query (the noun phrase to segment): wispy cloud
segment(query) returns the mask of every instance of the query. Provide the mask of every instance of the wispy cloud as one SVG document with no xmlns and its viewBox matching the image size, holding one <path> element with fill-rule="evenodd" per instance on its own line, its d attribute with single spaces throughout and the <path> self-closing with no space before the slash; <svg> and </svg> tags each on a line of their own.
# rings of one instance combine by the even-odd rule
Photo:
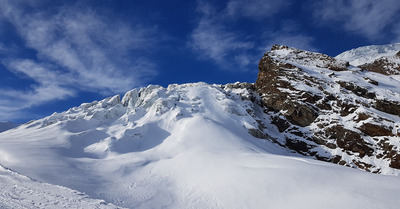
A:
<svg viewBox="0 0 400 209">
<path fill-rule="evenodd" d="M 65 74 L 61 74 L 57 71 L 53 71 L 46 67 L 52 67 L 50 66 L 45 66 L 42 64 L 38 64 L 30 60 L 11 60 L 11 61 L 2 62 L 7 68 L 16 74 L 21 75 L 27 78 L 34 80 L 36 83 L 32 85 L 26 90 L 18 90 L 6 88 L 0 89 L 1 102 L 0 103 L 0 114 L 3 120 L 11 120 L 25 117 L 28 116 L 21 113 L 25 110 L 24 109 L 51 101 L 58 100 L 73 96 L 76 94 L 76 90 L 67 86 L 73 82 L 71 77 Z"/>
<path fill-rule="evenodd" d="M 10 23 L 14 26 L 17 32 L 26 44 L 26 48 L 34 50 L 37 58 L 25 59 L 6 58 L 2 63 L 7 69 L 19 75 L 25 76 L 33 80 L 34 84 L 27 90 L 18 90 L 0 89 L 0 96 L 4 99 L 0 106 L 0 114 L 5 115 L 5 111 L 13 110 L 17 111 L 49 101 L 66 98 L 75 95 L 77 91 L 88 91 L 99 92 L 104 94 L 121 93 L 143 84 L 156 74 L 155 65 L 144 54 L 154 47 L 159 39 L 156 27 L 132 23 L 126 23 L 118 19 L 101 15 L 89 9 L 75 5 L 64 6 L 42 9 L 38 1 L 37 5 L 28 2 L 3 0 L 0 7 L 1 19 Z M 0 52 L 6 55 L 7 48 L 0 42 Z M 18 104 L 9 109 L 7 105 Z"/>
<path fill-rule="evenodd" d="M 396 0 L 382 0 L 378 1 L 374 0 L 323 0 L 315 2 L 312 6 L 316 21 L 323 25 L 335 23 L 339 23 L 346 30 L 366 37 L 372 40 L 376 40 L 383 37 L 388 38 L 384 33 L 384 29 L 388 27 L 390 28 L 394 27 L 393 23 L 396 23 L 400 17 L 400 1 Z"/>
<path fill-rule="evenodd" d="M 272 0 L 268 1 L 256 0 L 247 1 L 241 0 L 231 0 L 221 9 L 206 1 L 198 1 L 197 11 L 200 16 L 195 27 L 190 36 L 189 45 L 196 54 L 201 58 L 211 60 L 217 64 L 220 68 L 225 69 L 239 71 L 245 71 L 251 69 L 256 69 L 255 66 L 258 62 L 260 57 L 265 51 L 270 49 L 260 47 L 276 44 L 274 43 L 284 44 L 305 49 L 314 49 L 311 44 L 313 39 L 304 34 L 300 34 L 291 26 L 290 32 L 286 29 L 287 25 L 283 23 L 279 32 L 273 31 L 269 28 L 258 28 L 252 33 L 248 31 L 241 31 L 234 25 L 239 21 L 259 21 L 271 18 L 289 5 L 291 1 L 280 1 Z"/>
<path fill-rule="evenodd" d="M 243 70 L 249 63 L 251 59 L 247 54 L 249 50 L 253 48 L 254 44 L 252 41 L 246 41 L 246 39 L 238 33 L 230 30 L 223 24 L 225 20 L 223 14 L 221 15 L 212 5 L 200 0 L 197 10 L 200 16 L 196 27 L 191 34 L 189 45 L 200 57 L 200 58 L 212 60 L 221 67 L 225 69 L 232 69 L 232 66 L 236 66 L 236 70 Z"/>
<path fill-rule="evenodd" d="M 68 97 L 74 96 L 76 92 L 68 88 L 61 86 L 56 83 L 49 82 L 44 84 L 39 84 L 31 86 L 28 90 L 20 91 L 22 90 L 6 89 L 0 89 L 1 100 L 0 105 L 0 114 L 2 120 L 13 120 L 29 118 L 37 116 L 32 113 L 26 112 L 25 109 L 48 102 L 61 99 Z"/>
<path fill-rule="evenodd" d="M 280 30 L 273 31 L 269 31 L 265 32 L 263 36 L 267 43 L 262 45 L 267 47 L 261 49 L 264 53 L 266 49 L 269 50 L 274 44 L 278 44 L 283 45 L 294 47 L 300 49 L 311 51 L 318 51 L 313 45 L 314 39 L 310 36 L 301 31 L 301 25 L 296 24 L 296 22 L 292 20 L 286 20 L 281 22 Z"/>
</svg>

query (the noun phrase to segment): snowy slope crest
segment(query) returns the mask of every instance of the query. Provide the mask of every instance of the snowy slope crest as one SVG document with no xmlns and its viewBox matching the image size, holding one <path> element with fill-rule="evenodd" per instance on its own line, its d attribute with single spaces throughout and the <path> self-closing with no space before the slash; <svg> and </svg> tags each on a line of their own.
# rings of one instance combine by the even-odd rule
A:
<svg viewBox="0 0 400 209">
<path fill-rule="evenodd" d="M 91 155 L 103 158 L 113 153 L 118 154 L 145 150 L 155 147 L 171 134 L 180 119 L 201 117 L 211 121 L 230 120 L 228 124 L 233 122 L 245 135 L 249 133 L 258 136 L 266 136 L 260 126 L 261 120 L 254 114 L 255 108 L 253 102 L 249 100 L 250 94 L 246 88 L 235 88 L 231 86 L 251 86 L 251 84 L 210 85 L 203 83 L 192 83 L 194 84 L 170 85 L 166 88 L 154 85 L 139 89 L 134 89 L 126 93 L 121 100 L 119 95 L 90 103 L 85 103 L 61 113 L 55 113 L 48 117 L 25 125 L 21 129 L 27 129 L 44 128 L 55 125 L 72 133 L 78 133 L 91 136 L 90 131 L 98 132 L 99 127 L 113 126 L 113 131 L 102 131 L 104 136 L 90 142 L 85 142 L 85 147 L 80 147 L 83 151 L 82 155 Z M 76 152 L 75 139 L 68 137 L 70 153 Z"/>
<path fill-rule="evenodd" d="M 380 45 L 374 45 L 361 47 L 344 52 L 336 56 L 335 58 L 346 61 L 350 62 L 351 65 L 355 66 L 359 66 L 367 63 L 371 63 L 377 59 L 381 58 L 382 57 L 389 57 L 393 56 L 398 52 L 400 51 L 400 43 L 394 43 L 396 44 Z"/>
<path fill-rule="evenodd" d="M 271 51 L 267 52 L 267 55 L 284 63 L 288 63 L 294 65 L 298 65 L 311 67 L 326 68 L 337 71 L 346 70 L 349 65 L 348 61 L 344 61 L 337 59 L 335 59 L 327 55 L 320 53 L 306 51 L 286 46 L 279 45 L 275 44 L 271 49 Z"/>
<path fill-rule="evenodd" d="M 234 120 L 238 117 L 243 127 L 250 129 L 258 129 L 258 124 L 250 114 L 254 112 L 253 102 L 250 100 L 251 94 L 246 87 L 251 88 L 251 84 L 240 83 L 223 85 L 211 85 L 203 83 L 179 84 L 170 85 L 166 88 L 156 85 L 152 85 L 139 89 L 134 89 L 126 93 L 121 100 L 119 95 L 90 103 L 85 103 L 61 113 L 55 113 L 50 116 L 27 125 L 27 127 L 38 127 L 42 128 L 57 123 L 71 129 L 75 128 L 84 130 L 88 127 L 82 126 L 66 125 L 70 123 L 80 123 L 84 122 L 91 127 L 113 123 L 127 127 L 140 126 L 146 123 L 167 120 L 169 124 L 175 122 L 180 119 L 200 115 L 217 120 L 222 116 Z M 221 114 L 214 114 L 214 112 L 220 112 Z M 79 130 L 70 130 L 75 132 Z"/>
</svg>

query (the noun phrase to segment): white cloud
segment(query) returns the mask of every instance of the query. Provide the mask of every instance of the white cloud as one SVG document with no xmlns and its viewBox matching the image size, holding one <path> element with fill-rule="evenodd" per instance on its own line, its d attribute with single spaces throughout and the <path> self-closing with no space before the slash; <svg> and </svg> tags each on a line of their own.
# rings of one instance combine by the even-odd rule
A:
<svg viewBox="0 0 400 209">
<path fill-rule="evenodd" d="M 1 120 L 10 120 L 22 117 L 21 112 L 26 108 L 42 104 L 46 102 L 63 99 L 73 96 L 77 93 L 75 90 L 66 86 L 72 82 L 71 77 L 57 73 L 46 68 L 42 65 L 37 64 L 30 60 L 13 60 L 8 62 L 3 62 L 4 65 L 17 74 L 22 74 L 27 77 L 32 79 L 37 82 L 30 86 L 29 90 L 0 89 L 0 96 L 2 99 L 0 103 L 0 115 L 2 116 Z"/>
<path fill-rule="evenodd" d="M 208 19 L 202 19 L 199 23 L 197 27 L 193 32 L 191 36 L 192 40 L 192 46 L 195 51 L 197 51 L 200 55 L 213 60 L 220 65 L 226 65 L 225 59 L 229 58 L 232 52 L 240 53 L 244 56 L 245 51 L 250 49 L 254 46 L 252 42 L 241 41 L 239 37 L 235 33 L 227 31 L 221 24 L 215 23 Z"/>
<path fill-rule="evenodd" d="M 400 1 L 396 0 L 382 0 L 378 1 L 374 0 L 325 0 L 316 2 L 313 6 L 314 14 L 316 21 L 323 25 L 334 23 L 340 23 L 343 28 L 347 30 L 364 36 L 372 40 L 375 40 L 385 36 L 384 33 L 385 28 L 394 26 L 392 24 L 396 22 L 400 17 Z"/>
<path fill-rule="evenodd" d="M 104 94 L 121 93 L 143 84 L 156 74 L 155 65 L 147 58 L 143 54 L 150 51 L 156 44 L 158 39 L 157 28 L 133 23 L 126 23 L 114 18 L 100 15 L 89 9 L 72 5 L 54 8 L 43 8 L 40 2 L 32 3 L 20 1 L 12 1 L 2 0 L 0 10 L 0 18 L 11 23 L 25 43 L 27 48 L 32 49 L 36 52 L 37 59 L 33 60 L 10 58 L 2 63 L 7 68 L 18 75 L 23 75 L 33 80 L 35 84 L 28 90 L 18 90 L 0 89 L 0 96 L 9 103 L 0 103 L 0 110 L 14 110 L 15 113 L 23 109 L 42 104 L 49 101 L 71 97 L 78 91 L 88 91 L 99 92 Z M 7 49 L 0 43 L 0 53 L 6 54 Z"/>
<path fill-rule="evenodd" d="M 192 32 L 190 37 L 189 44 L 193 51 L 197 53 L 200 58 L 212 60 L 223 69 L 236 70 L 242 70 L 257 69 L 255 66 L 266 49 L 260 49 L 260 45 L 267 45 L 277 43 L 284 44 L 305 49 L 314 49 L 311 45 L 312 39 L 304 35 L 296 33 L 298 30 L 293 27 L 294 24 L 283 24 L 280 32 L 264 33 L 270 28 L 258 28 L 251 32 L 247 31 L 241 31 L 234 25 L 239 21 L 254 21 L 267 20 L 290 5 L 291 1 L 269 0 L 270 1 L 258 0 L 230 0 L 224 8 L 219 9 L 206 1 L 198 1 L 197 11 L 200 16 L 196 26 Z"/>
<path fill-rule="evenodd" d="M 312 37 L 300 32 L 301 30 L 301 25 L 297 24 L 294 20 L 290 20 L 281 21 L 280 30 L 271 32 L 265 32 L 263 36 L 267 42 L 262 46 L 267 46 L 261 50 L 264 52 L 269 49 L 275 44 L 284 45 L 304 50 L 313 51 L 319 51 L 313 46 L 312 42 L 315 40 Z"/>
<path fill-rule="evenodd" d="M 152 38 L 156 32 L 153 29 L 140 26 L 133 28 L 121 22 L 109 20 L 90 11 L 73 10 L 73 9 L 62 11 L 53 16 L 44 15 L 40 13 L 36 13 L 28 16 L 19 14 L 19 10 L 16 9 L 9 18 L 15 25 L 19 33 L 26 41 L 28 46 L 36 50 L 41 60 L 54 62 L 64 69 L 75 75 L 80 82 L 81 88 L 88 88 L 93 91 L 100 90 L 112 92 L 122 92 L 130 89 L 135 86 L 140 85 L 144 77 L 154 75 L 155 72 L 148 74 L 150 69 L 143 73 L 142 69 L 133 67 L 136 61 L 122 58 L 128 56 L 130 51 L 141 50 L 146 50 L 152 43 Z M 146 62 L 145 58 L 140 58 L 140 62 Z M 134 72 L 134 74 L 126 75 L 127 72 Z"/>
<path fill-rule="evenodd" d="M 229 28 L 224 25 L 225 15 L 220 13 L 214 9 L 211 5 L 204 2 L 199 2 L 197 10 L 200 15 L 196 28 L 192 32 L 188 45 L 200 56 L 200 58 L 213 60 L 217 64 L 223 69 L 246 70 L 247 65 L 253 61 L 253 57 L 250 55 L 250 51 L 254 46 L 254 41 L 248 41 L 237 32 L 229 30 Z"/>
</svg>

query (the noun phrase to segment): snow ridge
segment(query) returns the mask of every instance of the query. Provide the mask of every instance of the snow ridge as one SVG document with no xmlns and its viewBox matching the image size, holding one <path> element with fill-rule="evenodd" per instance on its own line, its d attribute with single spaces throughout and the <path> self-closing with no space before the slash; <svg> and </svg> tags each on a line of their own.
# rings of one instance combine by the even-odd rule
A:
<svg viewBox="0 0 400 209">
<path fill-rule="evenodd" d="M 368 63 L 370 63 L 379 58 L 388 56 L 392 56 L 396 54 L 396 53 L 400 51 L 400 43 L 393 43 L 395 44 L 381 45 L 374 45 L 361 47 L 344 52 L 336 56 L 335 58 L 338 59 L 350 62 L 351 65 L 355 66 L 359 66 Z"/>
</svg>

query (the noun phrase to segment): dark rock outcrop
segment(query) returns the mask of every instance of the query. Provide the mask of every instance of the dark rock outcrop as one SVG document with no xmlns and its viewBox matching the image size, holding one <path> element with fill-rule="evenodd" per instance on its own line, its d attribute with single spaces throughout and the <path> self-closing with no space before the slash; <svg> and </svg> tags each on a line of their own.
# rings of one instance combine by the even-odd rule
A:
<svg viewBox="0 0 400 209">
<path fill-rule="evenodd" d="M 377 59 L 371 63 L 367 63 L 359 66 L 361 68 L 365 70 L 382 74 L 387 75 L 400 75 L 400 50 L 397 54 L 391 57 L 382 57 Z"/>
<path fill-rule="evenodd" d="M 395 101 L 383 100 L 376 100 L 375 107 L 376 109 L 381 111 L 384 112 L 395 115 L 400 116 L 400 103 Z"/>
<path fill-rule="evenodd" d="M 379 173 L 381 169 L 378 164 L 370 163 L 377 159 L 385 158 L 391 168 L 400 169 L 400 154 L 397 147 L 387 139 L 396 137 L 393 130 L 397 123 L 384 115 L 377 115 L 375 109 L 389 114 L 400 116 L 400 102 L 382 98 L 386 96 L 379 95 L 375 88 L 383 88 L 379 82 L 361 73 L 365 70 L 379 73 L 383 76 L 398 74 L 399 70 L 395 61 L 389 68 L 385 67 L 390 62 L 400 56 L 400 51 L 392 58 L 379 58 L 375 62 L 363 65 L 358 70 L 354 67 L 348 70 L 349 63 L 334 58 L 320 53 L 309 52 L 285 46 L 274 45 L 271 50 L 265 54 L 259 63 L 259 71 L 257 79 L 254 85 L 254 89 L 259 95 L 259 101 L 265 112 L 271 115 L 271 124 L 275 125 L 283 137 L 284 141 L 274 140 L 278 143 L 298 153 L 313 156 L 317 159 L 359 168 L 371 172 Z M 320 148 L 333 152 L 319 152 Z"/>
</svg>

